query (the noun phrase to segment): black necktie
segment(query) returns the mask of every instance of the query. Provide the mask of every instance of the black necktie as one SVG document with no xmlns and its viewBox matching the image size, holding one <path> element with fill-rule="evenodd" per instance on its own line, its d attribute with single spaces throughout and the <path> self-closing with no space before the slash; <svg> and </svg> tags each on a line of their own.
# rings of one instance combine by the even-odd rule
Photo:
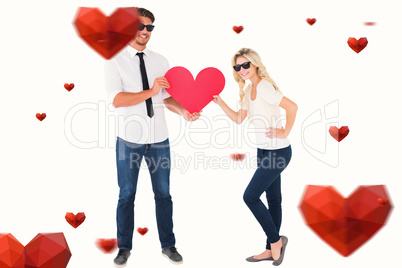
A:
<svg viewBox="0 0 402 268">
<path fill-rule="evenodd" d="M 143 86 L 143 90 L 147 90 L 149 89 L 149 85 L 144 61 L 143 57 L 144 53 L 143 52 L 139 52 L 135 55 L 138 55 L 140 60 L 140 68 L 142 79 Z M 150 98 L 149 97 L 146 101 L 147 113 L 150 118 L 152 118 L 154 114 L 153 108 L 152 105 L 152 99 Z"/>
</svg>

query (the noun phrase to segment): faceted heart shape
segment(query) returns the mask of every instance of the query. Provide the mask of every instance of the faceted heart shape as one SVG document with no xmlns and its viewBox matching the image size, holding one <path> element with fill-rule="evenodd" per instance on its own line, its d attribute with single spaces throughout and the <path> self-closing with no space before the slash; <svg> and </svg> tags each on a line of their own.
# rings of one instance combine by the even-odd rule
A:
<svg viewBox="0 0 402 268">
<path fill-rule="evenodd" d="M 233 153 L 235 154 L 231 154 L 230 156 L 232 160 L 237 161 L 241 161 L 245 158 L 245 154 Z"/>
<path fill-rule="evenodd" d="M 349 133 L 349 129 L 348 126 L 343 126 L 339 129 L 335 126 L 331 126 L 329 130 L 330 135 L 336 140 L 339 142 L 345 138 Z"/>
<path fill-rule="evenodd" d="M 142 234 L 140 235 L 144 235 L 148 232 L 148 228 L 146 227 L 142 228 L 139 228 L 137 229 L 138 233 Z"/>
<path fill-rule="evenodd" d="M 64 87 L 67 91 L 71 91 L 74 87 L 74 83 L 69 83 L 71 84 L 66 83 L 65 82 Z"/>
<path fill-rule="evenodd" d="M 299 207 L 306 223 L 316 234 L 339 253 L 346 257 L 351 254 L 366 242 L 383 226 L 384 226 L 392 208 L 392 206 L 384 185 L 366 186 L 359 186 L 347 199 L 338 193 L 334 187 L 330 186 L 322 186 L 308 185 L 302 198 Z M 383 204 L 378 203 L 379 198 L 388 200 Z"/>
<path fill-rule="evenodd" d="M 100 250 L 104 252 L 105 253 L 110 253 L 116 249 L 117 247 L 117 239 L 115 238 L 109 239 L 101 238 L 96 240 L 96 244 Z"/>
<path fill-rule="evenodd" d="M 363 37 L 358 40 L 355 39 L 357 38 L 351 38 L 353 37 L 349 38 L 347 44 L 348 42 L 349 47 L 353 49 L 356 53 L 358 53 L 364 49 L 367 46 L 368 42 L 367 38 Z"/>
<path fill-rule="evenodd" d="M 165 74 L 165 78 L 169 81 L 170 88 L 166 89 L 168 93 L 190 113 L 199 112 L 210 102 L 213 100 L 213 95 L 217 95 L 221 93 L 225 85 L 225 79 L 223 74 L 217 69 L 212 67 L 206 68 L 199 72 L 195 80 L 190 72 L 185 67 L 173 67 Z"/>
<path fill-rule="evenodd" d="M 10 234 L 0 234 L 0 268 L 63 268 L 67 267 L 68 262 L 71 257 L 71 252 L 66 241 L 63 233 L 48 233 L 44 234 L 40 233 L 34 238 L 24 247 L 15 237 Z"/>
<path fill-rule="evenodd" d="M 307 18 L 306 20 L 308 24 L 313 25 L 316 21 L 316 19 L 314 18 Z"/>
<path fill-rule="evenodd" d="M 243 31 L 244 27 L 243 29 L 243 26 L 233 26 L 233 30 L 238 34 Z"/>
<path fill-rule="evenodd" d="M 81 212 L 76 215 L 70 212 L 67 212 L 65 216 L 66 221 L 73 227 L 76 228 L 82 224 L 86 218 L 85 213 Z"/>
<path fill-rule="evenodd" d="M 135 36 L 138 30 L 139 24 L 139 20 L 137 10 L 138 9 L 133 7 L 125 8 L 119 8 L 109 17 L 105 16 L 98 8 L 94 8 L 80 7 L 78 11 L 73 23 L 79 36 L 92 48 L 106 59 L 110 59 L 130 42 Z"/>
<path fill-rule="evenodd" d="M 36 113 L 36 118 L 41 121 L 45 119 L 46 117 L 46 113 Z"/>
</svg>

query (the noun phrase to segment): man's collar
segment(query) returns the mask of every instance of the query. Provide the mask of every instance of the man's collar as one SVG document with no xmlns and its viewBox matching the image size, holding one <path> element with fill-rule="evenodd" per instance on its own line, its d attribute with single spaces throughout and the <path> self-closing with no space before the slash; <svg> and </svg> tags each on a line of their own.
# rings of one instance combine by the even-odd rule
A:
<svg viewBox="0 0 402 268">
<path fill-rule="evenodd" d="M 128 45 L 127 47 L 127 51 L 128 51 L 131 57 L 132 57 L 136 56 L 137 52 L 142 52 L 145 54 L 143 55 L 148 55 L 148 50 L 146 47 L 143 51 L 139 51 L 132 47 L 133 46 Z"/>
</svg>

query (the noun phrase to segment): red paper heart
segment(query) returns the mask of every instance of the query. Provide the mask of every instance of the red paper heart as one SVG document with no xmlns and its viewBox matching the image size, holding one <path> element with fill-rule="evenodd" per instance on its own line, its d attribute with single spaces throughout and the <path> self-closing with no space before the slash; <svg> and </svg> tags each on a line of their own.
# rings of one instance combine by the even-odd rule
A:
<svg viewBox="0 0 402 268">
<path fill-rule="evenodd" d="M 242 26 L 233 26 L 233 30 L 238 34 L 243 31 L 244 27 Z"/>
<path fill-rule="evenodd" d="M 110 59 L 130 42 L 136 35 L 139 25 L 139 20 L 137 10 L 138 9 L 133 7 L 123 8 L 118 8 L 111 16 L 107 17 L 97 8 L 80 7 L 78 11 L 73 23 L 79 36 L 92 48 L 105 58 Z"/>
<path fill-rule="evenodd" d="M 190 113 L 199 112 L 210 102 L 213 100 L 213 95 L 217 95 L 221 93 L 225 85 L 225 79 L 223 74 L 217 69 L 212 67 L 206 68 L 199 72 L 195 80 L 190 72 L 185 67 L 173 67 L 164 75 L 170 84 L 170 88 L 167 89 L 167 92 Z"/>
<path fill-rule="evenodd" d="M 71 252 L 66 241 L 63 233 L 48 233 L 44 234 L 40 233 L 31 240 L 25 247 L 11 234 L 0 234 L 0 268 L 11 268 L 66 268 L 71 256 Z"/>
<path fill-rule="evenodd" d="M 237 161 L 241 161 L 245 158 L 245 154 L 234 153 L 236 154 L 231 154 L 230 156 L 232 160 Z"/>
<path fill-rule="evenodd" d="M 105 253 L 110 253 L 116 249 L 117 247 L 117 239 L 113 238 L 111 239 L 107 239 L 101 238 L 96 240 L 96 244 L 100 250 L 104 252 Z"/>
<path fill-rule="evenodd" d="M 73 227 L 76 228 L 81 225 L 84 221 L 86 217 L 84 212 L 77 213 L 77 215 L 74 214 L 70 212 L 67 212 L 65 216 L 66 221 Z"/>
<path fill-rule="evenodd" d="M 390 202 L 381 206 L 378 202 L 378 198 L 389 199 L 384 185 L 366 186 L 359 186 L 347 199 L 338 193 L 334 187 L 330 186 L 322 186 L 308 185 L 300 203 L 299 207 L 307 225 L 322 239 L 342 255 L 346 257 L 351 254 L 371 238 L 386 222 L 392 208 Z"/>
<path fill-rule="evenodd" d="M 358 40 L 355 38 L 350 37 L 347 42 L 350 48 L 351 48 L 357 53 L 358 53 L 364 49 L 367 46 L 368 42 L 367 38 L 365 37 L 363 37 Z"/>
<path fill-rule="evenodd" d="M 45 119 L 46 117 L 46 113 L 41 113 L 43 114 L 39 113 L 36 113 L 36 118 L 41 121 Z"/>
<path fill-rule="evenodd" d="M 339 142 L 345 138 L 349 133 L 349 129 L 348 126 L 343 126 L 339 129 L 335 126 L 331 126 L 329 130 L 330 135 L 336 140 Z"/>
<path fill-rule="evenodd" d="M 142 234 L 140 235 L 144 235 L 148 232 L 148 228 L 146 227 L 142 228 L 139 228 L 137 229 L 138 233 Z"/>
<path fill-rule="evenodd" d="M 313 25 L 316 21 L 316 19 L 314 18 L 307 18 L 306 20 L 308 24 Z"/>
<path fill-rule="evenodd" d="M 74 87 L 74 83 L 69 83 L 71 84 L 66 83 L 65 82 L 64 87 L 67 91 L 71 91 Z"/>
</svg>

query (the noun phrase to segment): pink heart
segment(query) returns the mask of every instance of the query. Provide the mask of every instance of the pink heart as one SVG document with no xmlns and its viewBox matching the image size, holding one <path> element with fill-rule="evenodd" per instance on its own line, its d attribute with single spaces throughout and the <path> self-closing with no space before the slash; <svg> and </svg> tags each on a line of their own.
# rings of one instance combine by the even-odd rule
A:
<svg viewBox="0 0 402 268">
<path fill-rule="evenodd" d="M 178 66 L 170 69 L 165 75 L 171 87 L 167 89 L 168 93 L 190 113 L 199 112 L 210 102 L 213 100 L 213 96 L 221 93 L 225 85 L 225 78 L 221 71 L 215 68 L 211 67 L 206 68 L 199 72 L 195 80 L 190 72 L 186 68 Z"/>
</svg>

